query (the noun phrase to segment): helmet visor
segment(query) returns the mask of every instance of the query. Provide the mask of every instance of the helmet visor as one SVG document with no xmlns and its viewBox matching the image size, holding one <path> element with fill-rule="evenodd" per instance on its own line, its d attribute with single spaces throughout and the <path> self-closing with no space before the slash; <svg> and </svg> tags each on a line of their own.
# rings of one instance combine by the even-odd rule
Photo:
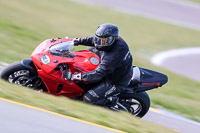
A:
<svg viewBox="0 0 200 133">
<path fill-rule="evenodd" d="M 113 41 L 113 37 L 112 36 L 104 38 L 101 38 L 96 36 L 95 35 L 94 42 L 96 45 L 105 46 L 110 46 L 108 45 L 112 44 Z"/>
</svg>

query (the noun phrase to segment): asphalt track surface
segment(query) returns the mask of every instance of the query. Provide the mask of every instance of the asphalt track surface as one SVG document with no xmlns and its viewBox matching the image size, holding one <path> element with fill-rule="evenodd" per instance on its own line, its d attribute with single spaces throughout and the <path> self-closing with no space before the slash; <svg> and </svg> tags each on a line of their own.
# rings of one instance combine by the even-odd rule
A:
<svg viewBox="0 0 200 133">
<path fill-rule="evenodd" d="M 171 58 L 169 58 L 165 59 L 161 65 L 159 65 L 169 70 L 181 75 L 185 76 L 189 78 L 200 82 L 200 61 L 199 63 L 200 59 L 200 54 L 190 54 L 192 55 L 183 56 L 179 56 Z M 190 65 L 185 65 L 188 64 Z M 178 68 L 180 69 L 177 69 Z"/>
<path fill-rule="evenodd" d="M 177 25 L 186 27 L 191 28 L 196 30 L 200 30 L 200 6 L 197 4 L 189 2 L 183 2 L 183 0 L 73 0 L 75 1 L 88 4 L 97 4 L 108 8 L 112 8 L 121 11 L 131 14 L 139 16 L 142 16 L 158 20 L 164 22 Z"/>
<path fill-rule="evenodd" d="M 200 62 L 199 63 L 200 57 L 200 47 L 189 47 L 185 48 L 182 48 L 169 50 L 160 52 L 151 57 L 151 62 L 155 65 L 163 67 L 173 72 L 184 76 L 197 81 L 200 82 Z"/>
<path fill-rule="evenodd" d="M 1 133 L 115 133 L 118 131 L 113 131 L 108 129 L 93 125 L 75 120 L 67 118 L 61 116 L 46 112 L 40 110 L 34 109 L 20 105 L 2 100 L 0 98 L 0 108 L 1 106 L 0 115 L 0 127 Z"/>
<path fill-rule="evenodd" d="M 0 100 L 0 108 L 1 106 L 0 117 L 1 117 L 0 122 L 1 131 L 8 132 L 6 133 L 13 132 L 41 132 L 63 132 L 68 133 L 75 132 L 79 133 L 88 132 L 116 132 L 111 130 L 98 127 L 77 121 L 76 121 L 51 114 L 28 108 L 18 105 Z M 200 30 L 200 6 L 189 2 L 184 2 L 183 4 L 181 0 L 100 0 L 75 0 L 77 1 L 85 3 L 85 2 L 89 3 L 103 5 L 101 6 L 111 7 L 115 9 L 132 14 L 146 17 L 173 24 L 190 28 L 197 30 Z M 177 116 L 169 112 L 151 109 L 143 119 L 144 120 L 153 122 L 175 130 L 185 133 L 200 133 L 200 124 L 196 122 Z M 169 59 L 168 62 L 174 63 L 174 61 Z M 181 59 L 181 57 L 177 57 L 176 60 Z M 184 58 L 189 58 L 188 56 Z"/>
</svg>

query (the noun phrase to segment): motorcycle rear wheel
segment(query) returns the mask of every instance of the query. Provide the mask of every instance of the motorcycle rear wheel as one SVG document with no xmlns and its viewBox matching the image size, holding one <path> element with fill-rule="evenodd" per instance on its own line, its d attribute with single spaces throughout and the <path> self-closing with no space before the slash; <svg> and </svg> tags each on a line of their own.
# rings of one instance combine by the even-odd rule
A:
<svg viewBox="0 0 200 133">
<path fill-rule="evenodd" d="M 121 94 L 120 97 L 120 103 L 127 108 L 127 111 L 133 115 L 139 117 L 143 117 L 148 111 L 150 107 L 150 99 L 147 93 L 145 92 L 141 92 L 139 93 L 129 93 Z"/>
</svg>

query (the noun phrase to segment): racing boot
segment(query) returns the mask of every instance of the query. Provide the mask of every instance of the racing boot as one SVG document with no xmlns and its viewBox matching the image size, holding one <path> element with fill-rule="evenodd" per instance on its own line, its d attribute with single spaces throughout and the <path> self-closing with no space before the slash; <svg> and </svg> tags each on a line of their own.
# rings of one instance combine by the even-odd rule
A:
<svg viewBox="0 0 200 133">
<path fill-rule="evenodd" d="M 119 97 L 115 96 L 111 96 L 107 98 L 108 103 L 108 107 L 112 110 L 115 111 L 119 111 L 118 105 L 117 104 L 119 100 Z"/>
</svg>

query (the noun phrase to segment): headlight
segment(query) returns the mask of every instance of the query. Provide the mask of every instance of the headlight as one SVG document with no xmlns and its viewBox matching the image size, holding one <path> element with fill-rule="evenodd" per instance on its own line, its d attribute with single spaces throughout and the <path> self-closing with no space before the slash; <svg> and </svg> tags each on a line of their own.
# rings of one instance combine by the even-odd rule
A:
<svg viewBox="0 0 200 133">
<path fill-rule="evenodd" d="M 99 64 L 99 60 L 95 57 L 91 57 L 90 60 L 91 63 L 95 65 L 98 65 Z"/>
</svg>

